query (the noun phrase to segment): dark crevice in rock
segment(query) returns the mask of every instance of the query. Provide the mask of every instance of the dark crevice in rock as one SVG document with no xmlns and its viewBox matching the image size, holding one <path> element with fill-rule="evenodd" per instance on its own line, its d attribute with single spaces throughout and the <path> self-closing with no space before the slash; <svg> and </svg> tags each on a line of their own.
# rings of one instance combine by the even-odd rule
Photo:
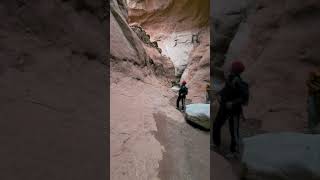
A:
<svg viewBox="0 0 320 180">
<path fill-rule="evenodd" d="M 150 47 L 156 48 L 161 55 L 162 52 L 161 48 L 159 48 L 157 41 L 151 42 L 150 37 L 141 26 L 140 26 L 135 25 L 131 26 L 131 28 L 137 35 L 141 41 Z"/>
<path fill-rule="evenodd" d="M 122 13 L 125 17 L 126 19 L 128 16 L 128 12 L 127 7 L 126 0 L 117 0 L 117 2 L 121 11 L 122 11 Z"/>
</svg>

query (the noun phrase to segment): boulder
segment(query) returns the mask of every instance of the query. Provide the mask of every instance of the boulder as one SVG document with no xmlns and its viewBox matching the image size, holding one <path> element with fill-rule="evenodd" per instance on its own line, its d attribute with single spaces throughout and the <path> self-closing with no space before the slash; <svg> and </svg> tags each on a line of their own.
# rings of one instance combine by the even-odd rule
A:
<svg viewBox="0 0 320 180">
<path fill-rule="evenodd" d="M 314 133 L 319 134 L 320 134 L 320 124 L 318 124 L 313 130 Z"/>
<path fill-rule="evenodd" d="M 178 93 L 180 89 L 178 86 L 175 86 L 171 88 L 172 91 L 176 93 Z"/>
<path fill-rule="evenodd" d="M 248 170 L 246 175 L 248 179 L 256 178 L 263 179 L 271 179 L 275 180 L 279 179 L 284 180 L 288 179 L 292 180 L 311 179 L 313 180 L 320 179 L 320 135 L 316 135 L 295 133 L 282 133 L 272 134 L 270 133 L 256 136 L 244 139 L 244 150 L 242 162 L 244 163 Z"/>
<path fill-rule="evenodd" d="M 186 110 L 185 112 L 186 120 L 196 124 L 208 130 L 210 129 L 210 104 L 202 104 L 198 103 L 200 104 L 192 104 L 186 105 Z"/>
</svg>

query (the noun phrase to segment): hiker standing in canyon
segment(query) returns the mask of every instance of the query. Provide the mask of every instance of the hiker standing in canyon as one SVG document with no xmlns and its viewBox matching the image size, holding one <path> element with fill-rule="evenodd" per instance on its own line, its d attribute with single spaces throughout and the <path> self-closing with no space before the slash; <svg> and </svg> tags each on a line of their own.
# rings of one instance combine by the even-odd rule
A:
<svg viewBox="0 0 320 180">
<path fill-rule="evenodd" d="M 182 110 L 184 110 L 185 106 L 185 102 L 186 96 L 188 93 L 188 88 L 186 86 L 186 81 L 183 81 L 178 93 L 177 104 L 176 102 L 177 108 L 178 110 L 179 108 L 180 99 L 182 102 Z"/>
<path fill-rule="evenodd" d="M 212 135 L 214 145 L 214 149 L 219 150 L 221 142 L 221 129 L 225 122 L 229 119 L 229 128 L 231 137 L 231 141 L 230 150 L 231 151 L 230 158 L 236 157 L 237 150 L 239 153 L 239 148 L 237 147 L 239 144 L 239 121 L 242 114 L 242 106 L 248 104 L 249 93 L 248 84 L 241 79 L 241 74 L 245 68 L 241 61 L 234 61 L 231 66 L 231 72 L 226 81 L 224 88 L 219 92 L 218 92 L 220 107 L 213 125 L 213 130 Z"/>
<path fill-rule="evenodd" d="M 206 87 L 206 95 L 205 100 L 206 98 L 206 103 L 209 103 L 210 105 L 210 84 L 207 84 Z"/>
</svg>

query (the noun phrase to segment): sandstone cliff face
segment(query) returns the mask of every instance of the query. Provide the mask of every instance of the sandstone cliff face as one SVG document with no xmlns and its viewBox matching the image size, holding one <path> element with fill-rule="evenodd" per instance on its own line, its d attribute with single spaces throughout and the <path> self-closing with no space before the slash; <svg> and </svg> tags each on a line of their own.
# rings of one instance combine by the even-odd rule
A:
<svg viewBox="0 0 320 180">
<path fill-rule="evenodd" d="M 200 103 L 205 102 L 206 94 L 206 85 L 209 84 L 210 80 L 210 35 L 209 28 L 205 28 L 203 33 L 200 34 L 199 38 L 201 42 L 193 47 L 188 58 L 188 64 L 181 77 L 182 80 L 186 80 L 188 82 L 190 89 L 189 93 L 188 98 L 192 99 L 193 104 L 194 103 Z"/>
<path fill-rule="evenodd" d="M 155 41 L 150 31 L 144 26 L 140 27 L 139 24 L 128 24 L 128 17 L 130 19 L 130 7 L 126 12 L 128 2 L 115 0 L 111 2 L 111 10 L 110 14 L 111 20 L 110 34 L 111 56 L 110 62 L 111 68 L 111 113 L 110 132 L 111 150 L 110 154 L 111 160 L 111 179 L 131 180 L 136 179 L 142 180 L 157 179 L 209 179 L 209 161 L 207 161 L 209 154 L 208 146 L 209 138 L 208 134 L 196 130 L 186 124 L 183 115 L 172 105 L 171 100 L 175 99 L 175 94 L 171 90 L 171 81 L 175 80 L 175 69 L 174 64 L 164 50 L 160 43 Z M 204 52 L 204 46 L 199 45 L 198 49 Z M 195 142 L 189 140 L 194 138 L 198 140 Z M 195 158 L 187 158 L 191 156 Z"/>
<path fill-rule="evenodd" d="M 302 1 L 293 0 L 271 1 L 236 1 L 231 1 L 220 2 L 214 9 L 219 8 L 214 16 L 213 33 L 214 63 L 216 67 L 222 67 L 226 72 L 229 67 L 230 61 L 237 59 L 243 60 L 248 69 L 243 75 L 251 85 L 251 101 L 246 111 L 247 117 L 261 122 L 262 130 L 273 131 L 281 131 L 285 130 L 300 131 L 304 129 L 306 125 L 307 115 L 307 94 L 306 83 L 307 77 L 310 71 L 320 64 L 318 49 L 320 42 L 320 37 L 317 32 L 320 26 L 319 22 L 320 14 L 318 13 L 320 5 L 319 1 L 312 0 Z"/>
<path fill-rule="evenodd" d="M 0 130 L 2 139 L 1 158 L 0 168 L 2 169 L 1 179 L 91 179 L 96 178 L 103 179 L 105 176 L 99 168 L 88 168 L 95 164 L 105 164 L 100 155 L 105 153 L 104 140 L 104 130 L 106 115 L 105 87 L 106 77 L 106 40 L 105 35 L 107 22 L 105 17 L 103 1 L 97 0 L 73 0 L 67 1 L 33 0 L 23 1 L 1 0 L 0 5 L 0 92 L 1 121 Z"/>
<path fill-rule="evenodd" d="M 111 62 L 113 62 L 116 58 L 121 61 L 125 61 L 127 60 L 132 61 L 133 64 L 142 65 L 147 60 L 147 56 L 142 44 L 138 37 L 135 34 L 128 25 L 125 15 L 121 9 L 121 7 L 116 0 L 111 1 L 110 12 L 110 34 L 112 34 L 110 37 L 110 46 Z M 126 8 L 124 4 L 122 8 Z"/>
<path fill-rule="evenodd" d="M 142 26 L 151 37 L 152 40 L 157 42 L 162 51 L 162 54 L 170 58 L 174 65 L 175 69 L 175 75 L 178 80 L 187 80 L 190 91 L 190 96 L 187 96 L 194 102 L 205 102 L 205 86 L 209 79 L 209 64 L 210 50 L 209 46 L 210 42 L 209 23 L 209 9 L 210 1 L 206 0 L 197 1 L 187 0 L 171 1 L 173 0 L 163 1 L 158 0 L 148 1 L 140 1 L 128 0 L 128 12 L 129 24 Z"/>
<path fill-rule="evenodd" d="M 163 56 L 158 52 L 156 48 L 150 46 L 141 40 L 135 31 L 128 25 L 126 17 L 122 8 L 126 9 L 126 3 L 118 5 L 118 1 L 111 1 L 110 28 L 110 41 L 111 49 L 110 47 L 111 60 L 111 71 L 121 72 L 127 75 L 137 79 L 142 80 L 149 75 L 154 75 L 158 77 L 158 79 L 165 77 L 165 79 L 161 79 L 167 83 L 168 83 L 174 78 L 173 73 L 173 66 L 169 59 Z"/>
<path fill-rule="evenodd" d="M 208 25 L 208 17 L 210 9 L 210 1 L 206 0 L 193 1 L 191 0 L 153 0 L 149 1 L 131 0 L 127 0 L 128 4 L 128 9 L 129 23 L 137 23 L 146 28 L 149 33 L 153 36 L 159 32 L 168 33 L 183 31 L 202 27 Z"/>
</svg>

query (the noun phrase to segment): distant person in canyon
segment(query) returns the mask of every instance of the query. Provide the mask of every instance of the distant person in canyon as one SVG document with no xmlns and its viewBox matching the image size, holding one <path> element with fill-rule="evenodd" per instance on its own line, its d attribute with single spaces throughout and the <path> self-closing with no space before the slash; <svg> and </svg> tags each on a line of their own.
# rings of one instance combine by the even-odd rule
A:
<svg viewBox="0 0 320 180">
<path fill-rule="evenodd" d="M 206 103 L 210 103 L 210 84 L 207 84 L 206 87 Z"/>
<path fill-rule="evenodd" d="M 176 106 L 177 104 L 177 109 L 179 109 L 180 100 L 182 103 L 182 110 L 184 110 L 185 106 L 185 102 L 186 96 L 188 93 L 188 88 L 186 86 L 186 81 L 183 81 L 179 90 L 178 95 L 177 101 Z"/>
<path fill-rule="evenodd" d="M 218 96 L 220 107 L 213 125 L 212 133 L 213 143 L 214 149 L 220 151 L 221 137 L 221 129 L 225 122 L 229 119 L 229 127 L 231 138 L 231 143 L 230 148 L 231 154 L 228 154 L 232 157 L 235 157 L 237 152 L 239 149 L 238 144 L 239 146 L 239 122 L 242 115 L 242 106 L 247 105 L 249 98 L 249 91 L 248 84 L 241 79 L 241 73 L 246 69 L 241 61 L 234 61 L 231 66 L 231 71 L 222 90 L 218 92 Z"/>
</svg>

